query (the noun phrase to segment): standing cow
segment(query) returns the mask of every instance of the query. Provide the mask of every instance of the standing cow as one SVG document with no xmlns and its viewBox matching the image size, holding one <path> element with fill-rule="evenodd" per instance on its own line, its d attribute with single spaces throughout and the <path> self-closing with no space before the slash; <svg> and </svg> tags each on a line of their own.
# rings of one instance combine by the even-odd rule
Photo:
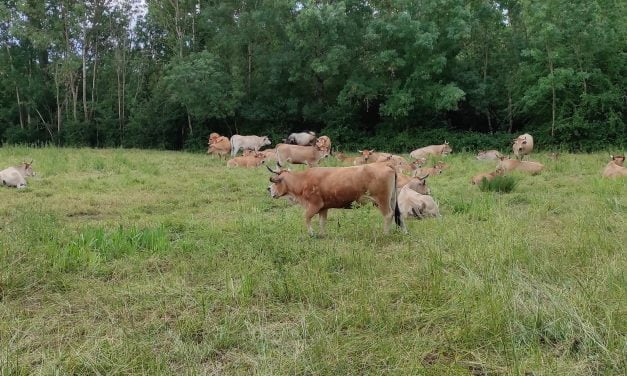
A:
<svg viewBox="0 0 627 376">
<path fill-rule="evenodd" d="M 34 176 L 35 174 L 32 168 L 33 160 L 29 163 L 25 162 L 20 165 L 14 167 L 10 167 L 0 171 L 0 182 L 3 185 L 20 189 L 26 188 L 26 177 Z"/>
<path fill-rule="evenodd" d="M 284 164 L 288 163 L 297 164 L 305 164 L 309 167 L 316 166 L 320 160 L 328 156 L 330 151 L 326 150 L 322 150 L 315 146 L 306 146 L 283 144 L 279 144 L 276 148 L 276 157 L 279 164 Z"/>
<path fill-rule="evenodd" d="M 231 144 L 228 138 L 224 136 L 221 136 L 217 133 L 211 133 L 209 137 L 208 144 L 208 149 L 207 154 L 214 154 L 218 155 L 220 159 L 224 156 L 226 157 L 231 151 Z"/>
<path fill-rule="evenodd" d="M 308 146 L 314 145 L 316 141 L 316 132 L 306 131 L 308 132 L 291 133 L 286 140 L 286 143 L 295 145 Z"/>
<path fill-rule="evenodd" d="M 533 150 L 534 145 L 534 141 L 532 136 L 528 134 L 523 134 L 514 139 L 513 142 L 512 148 L 516 158 L 522 160 L 525 155 L 529 155 Z"/>
<path fill-rule="evenodd" d="M 320 221 L 320 234 L 324 234 L 324 231 L 328 210 L 332 208 L 349 208 L 351 204 L 365 196 L 370 198 L 374 201 L 384 218 L 384 230 L 387 234 L 393 216 L 397 225 L 402 226 L 402 221 L 397 203 L 396 174 L 393 169 L 382 164 L 371 164 L 362 166 L 344 167 L 320 167 L 312 168 L 299 172 L 293 172 L 283 169 L 273 170 L 267 167 L 274 175 L 270 178 L 271 184 L 268 190 L 272 198 L 288 196 L 305 208 L 305 221 L 310 235 L 315 236 L 310 222 L 314 215 L 318 214 Z"/>
<path fill-rule="evenodd" d="M 453 151 L 447 141 L 445 141 L 444 144 L 438 145 L 432 145 L 417 149 L 411 152 L 410 155 L 413 159 L 426 158 L 430 155 L 439 156 L 445 156 Z"/>
<path fill-rule="evenodd" d="M 267 136 L 247 136 L 235 135 L 231 137 L 231 156 L 233 157 L 237 154 L 240 149 L 244 150 L 248 149 L 258 151 L 264 146 L 272 144 L 270 140 Z"/>
</svg>

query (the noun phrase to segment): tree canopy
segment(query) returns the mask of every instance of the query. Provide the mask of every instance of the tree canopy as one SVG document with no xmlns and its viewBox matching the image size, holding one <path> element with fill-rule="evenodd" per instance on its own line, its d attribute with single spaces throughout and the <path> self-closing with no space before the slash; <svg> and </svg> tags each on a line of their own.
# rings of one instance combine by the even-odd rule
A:
<svg viewBox="0 0 627 376">
<path fill-rule="evenodd" d="M 63 145 L 150 147 L 176 149 L 202 147 L 210 130 L 226 134 L 268 134 L 276 141 L 294 130 L 312 130 L 331 135 L 341 147 L 372 147 L 400 151 L 445 139 L 467 148 L 497 147 L 521 130 L 535 134 L 540 146 L 560 146 L 575 150 L 591 150 L 626 144 L 625 114 L 627 79 L 627 3 L 613 0 L 374 0 L 162 0 L 6 0 L 0 6 L 0 141 L 11 143 L 51 143 Z"/>
</svg>

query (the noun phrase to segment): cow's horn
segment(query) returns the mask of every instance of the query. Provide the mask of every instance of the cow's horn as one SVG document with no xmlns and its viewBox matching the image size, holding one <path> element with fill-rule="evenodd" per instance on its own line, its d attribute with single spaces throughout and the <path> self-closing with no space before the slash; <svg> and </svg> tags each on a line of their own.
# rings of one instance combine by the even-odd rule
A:
<svg viewBox="0 0 627 376">
<path fill-rule="evenodd" d="M 282 165 L 277 161 L 277 165 L 280 169 L 281 168 L 284 166 L 280 166 Z"/>
<path fill-rule="evenodd" d="M 266 167 L 268 170 L 269 171 L 272 173 L 277 174 L 277 172 L 272 170 L 267 164 Z"/>
<path fill-rule="evenodd" d="M 420 180 L 424 180 L 428 178 L 430 174 L 427 174 L 421 177 L 419 177 Z"/>
</svg>

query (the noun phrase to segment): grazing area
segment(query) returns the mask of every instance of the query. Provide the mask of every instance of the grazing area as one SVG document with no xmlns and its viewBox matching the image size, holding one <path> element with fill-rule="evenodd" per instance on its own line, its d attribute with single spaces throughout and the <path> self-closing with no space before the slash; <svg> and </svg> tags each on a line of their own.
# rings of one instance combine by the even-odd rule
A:
<svg viewBox="0 0 627 376">
<path fill-rule="evenodd" d="M 213 155 L 137 150 L 0 147 L 2 168 L 33 159 L 34 175 L 23 190 L 0 187 L 0 367 L 2 374 L 299 374 L 544 375 L 624 375 L 627 346 L 627 180 L 601 178 L 609 153 L 583 154 L 562 153 L 555 161 L 548 153 L 534 152 L 530 158 L 545 165 L 539 176 L 513 171 L 517 183 L 510 193 L 482 192 L 469 178 L 495 168 L 498 161 L 477 161 L 474 155 L 457 152 L 442 158 L 449 166 L 441 174 L 427 178 L 442 217 L 407 221 L 408 235 L 396 230 L 385 236 L 380 212 L 369 203 L 351 210 L 330 210 L 324 238 L 308 237 L 301 208 L 284 199 L 272 199 L 267 192 L 270 174 L 265 168 L 226 168 L 226 162 Z M 340 165 L 334 156 L 322 160 L 321 166 Z"/>
</svg>

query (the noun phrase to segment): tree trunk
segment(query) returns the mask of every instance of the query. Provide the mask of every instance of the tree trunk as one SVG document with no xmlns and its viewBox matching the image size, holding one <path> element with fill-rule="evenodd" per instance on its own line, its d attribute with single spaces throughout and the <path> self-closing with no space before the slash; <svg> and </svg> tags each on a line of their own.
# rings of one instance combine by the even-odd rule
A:
<svg viewBox="0 0 627 376">
<path fill-rule="evenodd" d="M 509 127 L 508 132 L 512 134 L 513 128 L 513 111 L 512 100 L 511 89 L 512 88 L 508 87 L 508 111 Z"/>
<path fill-rule="evenodd" d="M 555 129 L 556 107 L 556 92 L 554 80 L 555 80 L 553 64 L 551 57 L 550 52 L 548 45 L 546 47 L 547 54 L 550 73 L 552 78 L 551 80 L 552 102 L 552 113 L 551 132 L 551 136 L 554 137 L 555 133 Z"/>
<path fill-rule="evenodd" d="M 57 119 L 57 135 L 58 139 L 60 138 L 62 123 L 62 108 L 60 100 L 59 87 L 58 70 L 58 66 L 59 65 L 55 64 L 55 89 L 56 95 Z"/>
<path fill-rule="evenodd" d="M 248 95 L 250 95 L 251 91 L 252 71 L 252 45 L 249 41 L 248 46 Z"/>
<path fill-rule="evenodd" d="M 21 100 L 20 98 L 19 89 L 17 85 L 15 86 L 16 92 L 16 97 L 17 101 L 18 109 L 20 124 L 21 129 L 24 129 L 24 122 L 22 113 L 22 109 Z"/>
<path fill-rule="evenodd" d="M 89 120 L 88 108 L 87 103 L 87 77 L 86 60 L 87 46 L 86 35 L 86 31 L 85 33 L 82 51 L 82 97 L 83 103 L 84 121 L 87 123 Z"/>
</svg>

